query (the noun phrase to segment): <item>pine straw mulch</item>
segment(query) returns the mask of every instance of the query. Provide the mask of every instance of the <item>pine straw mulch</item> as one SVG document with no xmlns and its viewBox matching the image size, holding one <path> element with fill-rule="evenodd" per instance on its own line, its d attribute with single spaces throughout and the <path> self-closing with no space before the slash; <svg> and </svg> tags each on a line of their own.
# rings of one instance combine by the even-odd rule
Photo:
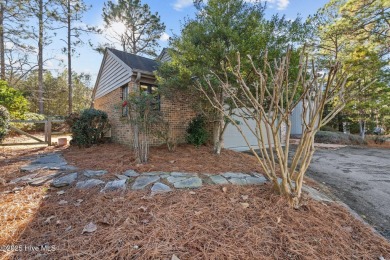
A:
<svg viewBox="0 0 390 260">
<path fill-rule="evenodd" d="M 34 215 L 39 208 L 41 200 L 45 194 L 45 187 L 34 187 L 6 183 L 14 179 L 23 176 L 27 174 L 20 171 L 20 167 L 26 165 L 39 155 L 41 155 L 60 150 L 62 150 L 55 147 L 50 147 L 39 145 L 34 146 L 24 146 L 0 147 L 0 245 L 9 245 L 14 244 L 25 226 L 33 219 Z"/>
<path fill-rule="evenodd" d="M 145 192 L 126 191 L 125 193 L 101 193 L 97 190 L 79 191 L 72 187 L 64 188 L 65 194 L 61 195 L 57 194 L 58 190 L 47 186 L 39 187 L 24 186 L 10 194 L 0 194 L 0 246 L 8 245 L 35 246 L 45 245 L 54 246 L 56 250 L 51 252 L 46 251 L 0 252 L 0 258 L 29 259 L 36 257 L 40 259 L 171 259 L 173 254 L 183 259 L 377 259 L 382 256 L 386 259 L 390 259 L 390 244 L 352 216 L 342 207 L 334 203 L 326 204 L 307 199 L 305 205 L 298 210 L 289 208 L 284 199 L 274 194 L 268 185 L 260 186 L 233 186 L 229 185 L 225 193 L 220 186 L 205 186 L 200 189 L 191 191 L 176 191 L 151 197 Z M 165 148 L 157 148 L 151 152 L 151 163 L 157 166 L 136 166 L 127 147 L 110 144 L 87 149 L 69 148 L 64 151 L 68 160 L 73 158 L 77 166 L 92 169 L 108 169 L 113 172 L 121 172 L 128 169 L 127 162 L 136 169 L 173 171 L 172 170 L 203 172 L 207 168 L 209 172 L 236 171 L 259 171 L 251 160 L 255 160 L 252 156 L 225 150 L 220 160 L 212 155 L 209 147 L 202 147 L 195 152 L 187 151 L 192 156 L 185 156 L 186 149 L 194 149 L 187 146 L 179 147 L 176 153 L 168 153 Z M 50 147 L 41 148 L 1 148 L 0 153 L 0 177 L 7 181 L 22 175 L 18 169 L 32 159 L 32 155 L 51 152 L 58 149 Z M 97 230 L 89 234 L 82 234 L 82 229 L 90 222 L 97 224 Z M 0 192 L 13 189 L 17 186 L 0 183 Z M 57 203 L 62 200 L 68 201 L 64 206 Z M 78 199 L 83 200 L 79 206 L 75 205 Z M 109 160 L 116 160 L 116 165 Z M 189 165 L 194 162 L 199 165 Z"/>
<path fill-rule="evenodd" d="M 25 175 L 25 173 L 20 173 L 20 167 L 26 165 L 34 159 L 35 159 L 37 155 L 51 153 L 49 152 L 59 151 L 65 148 L 60 148 L 39 145 L 35 146 L 24 146 L 4 147 L 0 147 L 0 193 L 2 185 L 5 181 L 9 181 L 18 177 Z"/>
<path fill-rule="evenodd" d="M 133 152 L 128 146 L 110 143 L 86 148 L 70 147 L 63 152 L 65 159 L 70 163 L 82 169 L 107 170 L 111 173 L 121 173 L 127 170 L 132 169 L 141 172 L 164 171 L 170 172 L 175 171 L 179 171 L 199 173 L 249 172 L 263 172 L 254 156 L 229 150 L 223 149 L 220 156 L 218 156 L 212 153 L 212 147 L 208 146 L 203 146 L 196 148 L 192 145 L 179 145 L 175 152 L 169 152 L 165 146 L 150 148 L 149 159 L 148 164 L 136 164 Z"/>
<path fill-rule="evenodd" d="M 97 190 L 83 191 L 67 189 L 65 194 L 59 196 L 53 191 L 49 191 L 50 196 L 42 201 L 30 223 L 24 227 L 19 239 L 11 241 L 17 245 L 37 246 L 42 245 L 55 246 L 55 251 L 37 252 L 25 251 L 6 255 L 10 258 L 19 259 L 32 259 L 39 254 L 39 259 L 170 259 L 174 254 L 181 259 L 379 259 L 381 256 L 388 260 L 390 256 L 390 244 L 384 239 L 376 235 L 366 226 L 355 219 L 342 207 L 336 204 L 324 204 L 308 199 L 298 211 L 288 207 L 284 199 L 274 194 L 268 185 L 262 186 L 227 186 L 226 192 L 219 186 L 208 186 L 192 191 L 176 191 L 151 197 L 145 192 L 128 191 L 124 193 L 113 193 L 101 194 Z M 83 228 L 91 221 L 98 226 L 95 232 L 82 234 Z M 73 205 L 78 198 L 83 200 L 80 206 Z M 67 205 L 58 205 L 59 200 L 69 201 Z M 0 244 L 12 242 L 0 240 Z"/>
</svg>

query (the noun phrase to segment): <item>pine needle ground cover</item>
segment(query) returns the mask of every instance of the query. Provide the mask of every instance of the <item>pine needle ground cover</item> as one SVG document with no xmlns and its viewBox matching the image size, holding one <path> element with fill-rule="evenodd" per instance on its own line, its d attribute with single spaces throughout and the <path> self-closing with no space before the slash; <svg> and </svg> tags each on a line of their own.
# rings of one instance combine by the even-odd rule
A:
<svg viewBox="0 0 390 260">
<path fill-rule="evenodd" d="M 0 257 L 12 259 L 32 259 L 36 257 L 43 259 L 171 259 L 173 255 L 181 259 L 374 259 L 390 257 L 390 243 L 376 234 L 367 226 L 354 218 L 346 209 L 335 203 L 322 203 L 306 198 L 304 205 L 298 210 L 290 208 L 284 199 L 272 192 L 271 187 L 267 184 L 259 186 L 207 185 L 195 190 L 176 190 L 172 192 L 153 196 L 144 191 L 133 191 L 102 193 L 97 189 L 80 191 L 70 187 L 59 189 L 48 187 L 14 187 L 6 182 L 22 174 L 17 169 L 27 162 L 34 154 L 51 152 L 53 148 L 22 150 L 1 149 L 0 176 L 4 180 L 0 186 L 0 192 L 16 189 L 10 193 L 0 195 L 0 244 L 2 248 L 7 245 L 28 246 L 21 252 L 0 252 Z M 170 153 L 151 151 L 151 161 L 149 166 L 133 166 L 143 169 L 149 168 L 171 171 L 173 166 L 182 171 L 207 170 L 214 173 L 226 171 L 226 164 L 228 160 L 232 171 L 240 170 L 238 161 L 242 161 L 242 167 L 252 167 L 251 157 L 244 154 L 227 151 L 224 155 L 226 161 L 216 162 L 211 169 L 207 167 L 211 151 L 186 146 L 181 149 L 194 150 L 189 158 L 183 156 L 191 168 L 181 168 L 186 164 Z M 115 154 L 124 161 L 130 153 L 127 147 L 115 145 L 103 145 L 83 152 L 88 159 L 84 158 L 85 168 L 90 168 L 94 160 L 97 168 L 102 169 L 103 165 L 112 173 L 130 168 L 132 162 L 129 158 L 129 165 L 122 165 L 115 161 L 111 165 L 106 153 Z M 68 161 L 80 167 L 83 163 L 71 160 L 75 153 L 83 151 L 66 148 L 62 151 Z M 241 168 L 241 170 L 259 170 L 255 168 Z M 38 251 L 32 250 L 33 246 L 43 249 Z M 179 148 L 177 152 L 184 152 Z"/>
</svg>

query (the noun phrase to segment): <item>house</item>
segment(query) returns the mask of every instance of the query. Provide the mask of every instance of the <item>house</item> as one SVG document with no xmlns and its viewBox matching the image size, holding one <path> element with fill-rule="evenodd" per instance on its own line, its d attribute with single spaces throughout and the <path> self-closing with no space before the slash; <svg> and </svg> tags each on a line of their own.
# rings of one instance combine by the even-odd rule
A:
<svg viewBox="0 0 390 260">
<path fill-rule="evenodd" d="M 157 91 L 156 80 L 154 74 L 160 62 L 166 62 L 170 60 L 167 50 L 165 48 L 156 60 L 151 59 L 139 56 L 114 49 L 107 48 L 104 55 L 93 92 L 93 107 L 107 113 L 111 124 L 111 136 L 114 142 L 128 144 L 132 143 L 131 127 L 125 120 L 127 111 L 124 110 L 121 105 L 131 92 L 138 91 L 146 91 L 150 93 Z M 160 98 L 160 104 L 159 108 L 164 116 L 164 120 L 169 122 L 170 130 L 170 134 L 177 143 L 181 143 L 185 142 L 186 136 L 186 130 L 190 121 L 198 114 L 194 109 L 194 98 L 184 93 L 176 93 L 169 98 L 162 96 Z M 229 125 L 224 136 L 225 140 L 225 148 L 229 148 L 237 150 L 248 150 L 246 143 L 234 125 Z M 257 146 L 257 138 L 243 125 L 243 131 L 248 135 L 248 139 L 252 145 Z M 161 144 L 161 140 L 153 138 L 150 143 L 156 145 Z"/>
<path fill-rule="evenodd" d="M 132 140 L 131 131 L 131 126 L 126 122 L 125 111 L 124 112 L 121 105 L 127 98 L 129 93 L 133 91 L 148 91 L 150 94 L 157 90 L 154 72 L 157 69 L 159 62 L 155 60 L 128 53 L 114 49 L 107 48 L 104 55 L 93 92 L 93 104 L 94 108 L 104 111 L 108 114 L 111 126 L 111 135 L 114 142 L 126 144 L 131 144 Z M 196 113 L 192 106 L 191 97 L 182 94 L 178 95 L 173 98 L 168 99 L 164 97 L 160 98 L 160 109 L 165 118 L 163 119 L 169 122 L 171 134 L 175 139 L 179 143 L 185 142 L 186 130 L 189 123 L 196 115 Z M 161 144 L 161 141 L 154 139 L 150 144 Z"/>
</svg>

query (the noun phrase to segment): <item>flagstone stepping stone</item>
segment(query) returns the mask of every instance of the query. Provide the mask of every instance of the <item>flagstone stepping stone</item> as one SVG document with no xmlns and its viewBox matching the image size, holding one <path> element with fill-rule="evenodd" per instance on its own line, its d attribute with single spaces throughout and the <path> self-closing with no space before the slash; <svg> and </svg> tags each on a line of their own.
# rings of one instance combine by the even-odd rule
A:
<svg viewBox="0 0 390 260">
<path fill-rule="evenodd" d="M 220 185 L 229 184 L 229 183 L 223 176 L 219 175 L 210 175 L 209 177 L 212 181 L 215 184 Z"/>
<path fill-rule="evenodd" d="M 192 177 L 176 182 L 174 182 L 174 187 L 179 189 L 186 188 L 198 188 L 202 186 L 202 179 L 201 179 L 198 177 Z"/>
<path fill-rule="evenodd" d="M 95 187 L 105 183 L 106 182 L 96 179 L 91 179 L 84 181 L 80 181 L 76 183 L 76 188 L 79 189 L 86 189 Z"/>
<path fill-rule="evenodd" d="M 14 179 L 10 181 L 10 184 L 14 184 L 20 182 L 25 182 L 32 181 L 30 180 L 34 178 L 39 174 L 37 173 L 33 173 L 31 174 L 30 174 Z"/>
<path fill-rule="evenodd" d="M 154 195 L 158 193 L 163 193 L 172 191 L 172 190 L 169 186 L 164 184 L 160 182 L 156 182 L 152 187 L 151 189 L 152 195 Z"/>
<path fill-rule="evenodd" d="M 242 173 L 226 172 L 227 173 L 223 173 L 222 176 L 224 176 L 226 178 L 241 178 L 250 177 L 250 175 Z"/>
<path fill-rule="evenodd" d="M 64 158 L 60 155 L 55 153 L 51 153 L 41 157 L 33 161 L 31 164 L 56 164 L 61 165 L 67 164 L 67 163 Z"/>
<path fill-rule="evenodd" d="M 55 170 L 59 169 L 60 170 L 66 170 L 74 168 L 74 166 L 68 166 L 66 161 L 65 160 L 61 155 L 54 153 L 50 154 L 48 154 L 37 159 L 33 161 L 29 164 L 22 167 L 19 169 L 22 171 L 32 172 L 43 169 L 51 169 L 51 168 Z"/>
<path fill-rule="evenodd" d="M 102 192 L 118 190 L 125 190 L 126 188 L 126 180 L 124 179 L 120 180 L 116 180 L 112 181 L 106 183 L 105 187 L 100 191 Z"/>
<path fill-rule="evenodd" d="M 139 175 L 140 174 L 133 170 L 128 170 L 126 171 L 122 174 L 128 177 L 138 177 Z"/>
<path fill-rule="evenodd" d="M 195 173 L 191 173 L 177 172 L 171 172 L 170 175 L 176 177 L 196 177 L 199 176 Z"/>
<path fill-rule="evenodd" d="M 46 175 L 32 179 L 27 183 L 31 186 L 40 186 L 44 184 L 50 180 L 51 180 L 59 175 L 61 173 L 56 173 L 58 172 Z"/>
<path fill-rule="evenodd" d="M 263 178 L 264 178 L 264 175 L 256 172 L 253 172 L 252 175 L 256 177 Z"/>
<path fill-rule="evenodd" d="M 101 176 L 107 173 L 107 171 L 105 170 L 85 170 L 83 174 L 88 177 L 92 177 Z"/>
<path fill-rule="evenodd" d="M 40 164 L 36 165 L 29 165 L 23 166 L 19 169 L 23 172 L 32 172 L 46 168 L 48 168 L 43 165 L 39 165 Z"/>
<path fill-rule="evenodd" d="M 70 165 L 63 165 L 61 166 L 49 167 L 50 170 L 67 171 L 73 171 L 78 169 L 77 167 Z"/>
<path fill-rule="evenodd" d="M 127 180 L 130 178 L 128 176 L 116 174 L 116 177 L 120 180 Z"/>
<path fill-rule="evenodd" d="M 143 189 L 150 184 L 155 182 L 159 180 L 161 178 L 158 176 L 141 176 L 137 178 L 136 179 L 134 183 L 133 182 L 132 189 L 134 190 L 138 190 Z"/>
<path fill-rule="evenodd" d="M 146 172 L 141 174 L 144 176 L 159 176 L 165 174 L 164 172 Z"/>
<path fill-rule="evenodd" d="M 179 177 L 169 176 L 167 179 L 167 181 L 173 184 L 177 182 L 182 181 L 188 179 L 187 177 Z"/>
<path fill-rule="evenodd" d="M 244 178 L 229 178 L 229 182 L 236 185 L 246 185 L 247 183 L 246 179 Z"/>
<path fill-rule="evenodd" d="M 44 170 L 48 169 L 49 170 L 66 171 L 77 170 L 77 167 L 69 165 L 48 164 L 47 164 L 33 164 L 31 165 L 23 166 L 19 169 L 23 172 L 34 172 L 38 170 Z"/>
<path fill-rule="evenodd" d="M 58 188 L 61 187 L 70 185 L 77 179 L 78 173 L 76 172 L 74 173 L 68 174 L 64 176 L 54 179 L 51 185 Z"/>
<path fill-rule="evenodd" d="M 27 165 L 21 167 L 20 170 L 23 171 L 30 172 L 34 172 L 38 170 L 43 170 L 50 169 L 48 170 L 66 171 L 75 170 L 78 168 L 77 167 L 69 165 L 66 162 L 60 155 L 48 155 L 50 156 L 46 156 L 39 158 L 40 159 L 34 161 Z"/>
<path fill-rule="evenodd" d="M 263 176 L 259 177 L 255 177 L 249 176 L 251 177 L 246 177 L 245 179 L 247 184 L 250 185 L 258 184 L 262 184 L 267 182 L 267 179 L 264 177 Z"/>
</svg>

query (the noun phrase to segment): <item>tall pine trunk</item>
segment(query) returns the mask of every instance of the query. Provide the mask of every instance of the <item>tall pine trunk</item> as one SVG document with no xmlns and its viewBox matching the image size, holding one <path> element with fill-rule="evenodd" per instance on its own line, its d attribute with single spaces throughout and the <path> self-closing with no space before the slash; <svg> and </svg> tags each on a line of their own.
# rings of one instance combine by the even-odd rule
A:
<svg viewBox="0 0 390 260">
<path fill-rule="evenodd" d="M 38 16 L 39 26 L 38 47 L 38 97 L 39 109 L 39 113 L 42 114 L 44 113 L 43 96 L 43 40 L 44 42 L 43 35 L 44 26 L 43 21 L 43 0 L 39 0 L 39 12 Z"/>
<path fill-rule="evenodd" d="M 73 95 L 72 76 L 72 61 L 71 57 L 72 53 L 71 46 L 71 11 L 70 0 L 68 0 L 67 3 L 67 30 L 68 35 L 67 36 L 67 41 L 68 61 L 68 86 L 69 90 L 68 103 L 68 113 L 71 114 L 73 110 Z"/>
<path fill-rule="evenodd" d="M 0 76 L 1 80 L 5 80 L 5 48 L 4 43 L 5 45 L 4 38 L 4 4 L 0 4 L 0 63 L 1 69 Z"/>
</svg>

